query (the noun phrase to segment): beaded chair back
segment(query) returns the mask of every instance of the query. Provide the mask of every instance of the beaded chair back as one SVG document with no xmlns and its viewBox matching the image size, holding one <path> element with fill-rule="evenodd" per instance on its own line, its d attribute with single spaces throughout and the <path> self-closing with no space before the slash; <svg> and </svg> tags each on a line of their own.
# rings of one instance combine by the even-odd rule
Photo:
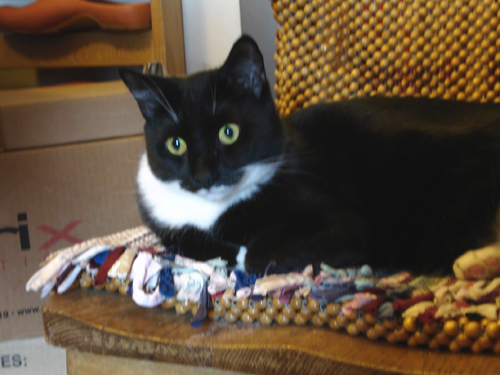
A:
<svg viewBox="0 0 500 375">
<path fill-rule="evenodd" d="M 271 0 L 274 16 L 279 25 L 276 37 L 275 76 L 276 105 L 280 115 L 284 116 L 296 109 L 324 101 L 332 101 L 377 94 L 400 96 L 407 95 L 459 100 L 484 101 L 500 101 L 500 40 L 497 36 L 500 31 L 500 11 L 499 0 Z"/>
</svg>

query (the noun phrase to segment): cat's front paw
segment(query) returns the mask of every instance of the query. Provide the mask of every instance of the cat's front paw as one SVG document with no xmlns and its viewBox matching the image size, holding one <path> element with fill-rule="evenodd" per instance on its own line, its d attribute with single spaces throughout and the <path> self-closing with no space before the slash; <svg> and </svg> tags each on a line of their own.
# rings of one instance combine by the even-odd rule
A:
<svg viewBox="0 0 500 375">
<path fill-rule="evenodd" d="M 264 274 L 267 268 L 272 261 L 267 257 L 258 252 L 252 251 L 254 248 L 250 247 L 247 252 L 245 256 L 245 262 L 244 264 L 246 273 Z M 276 265 L 276 260 L 272 262 Z"/>
<path fill-rule="evenodd" d="M 500 244 L 494 244 L 478 249 L 469 251 L 457 258 L 453 265 L 453 270 L 457 279 L 486 279 L 500 276 Z"/>
</svg>

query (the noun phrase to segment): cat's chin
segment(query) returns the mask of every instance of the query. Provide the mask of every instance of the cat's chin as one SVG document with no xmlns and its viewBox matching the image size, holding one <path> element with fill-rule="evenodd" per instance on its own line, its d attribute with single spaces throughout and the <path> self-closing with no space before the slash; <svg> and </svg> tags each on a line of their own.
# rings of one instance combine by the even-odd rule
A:
<svg viewBox="0 0 500 375">
<path fill-rule="evenodd" d="M 201 198 L 209 201 L 214 202 L 223 201 L 231 198 L 235 191 L 235 186 L 219 185 L 221 186 L 214 186 L 208 189 L 202 189 L 198 190 L 195 194 Z"/>
<path fill-rule="evenodd" d="M 261 190 L 261 186 L 266 184 L 271 180 L 279 166 L 279 163 L 258 163 L 246 166 L 242 178 L 234 185 L 227 186 L 223 185 L 213 187 L 204 191 L 193 192 L 183 189 L 179 180 L 163 181 L 154 174 L 149 165 L 146 153 L 144 153 L 140 161 L 137 179 L 138 199 L 141 209 L 146 212 L 148 217 L 159 225 L 175 228 L 180 228 L 187 225 L 203 230 L 209 230 L 217 221 L 220 216 L 235 204 L 249 199 Z"/>
</svg>

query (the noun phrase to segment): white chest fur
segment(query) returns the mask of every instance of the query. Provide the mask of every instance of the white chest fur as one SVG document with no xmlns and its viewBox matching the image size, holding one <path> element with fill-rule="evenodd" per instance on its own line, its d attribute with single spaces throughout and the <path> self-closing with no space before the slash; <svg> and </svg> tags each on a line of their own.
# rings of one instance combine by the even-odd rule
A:
<svg viewBox="0 0 500 375">
<path fill-rule="evenodd" d="M 137 181 L 139 195 L 143 204 L 147 207 L 151 217 L 166 226 L 173 228 L 179 228 L 190 225 L 202 230 L 209 230 L 223 213 L 227 211 L 232 205 L 249 198 L 259 191 L 261 185 L 269 181 L 273 176 L 279 164 L 254 164 L 246 167 L 243 177 L 237 185 L 224 187 L 216 187 L 194 193 L 182 189 L 178 180 L 166 182 L 160 180 L 154 175 L 149 166 L 146 154 L 143 154 L 139 166 Z"/>
</svg>

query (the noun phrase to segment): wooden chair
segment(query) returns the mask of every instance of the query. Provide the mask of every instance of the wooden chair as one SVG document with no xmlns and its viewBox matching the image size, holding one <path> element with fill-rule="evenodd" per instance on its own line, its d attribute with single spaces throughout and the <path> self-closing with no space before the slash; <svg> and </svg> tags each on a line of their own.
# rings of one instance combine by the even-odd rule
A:
<svg viewBox="0 0 500 375">
<path fill-rule="evenodd" d="M 498 32 L 500 4 L 496 1 L 481 0 L 472 2 L 446 1 L 407 1 L 373 0 L 363 1 L 337 0 L 272 0 L 273 14 L 279 25 L 276 35 L 276 86 L 276 105 L 281 116 L 286 115 L 297 109 L 321 102 L 341 100 L 376 94 L 390 96 L 419 96 L 433 98 L 487 102 L 500 102 L 500 57 Z"/>
</svg>

